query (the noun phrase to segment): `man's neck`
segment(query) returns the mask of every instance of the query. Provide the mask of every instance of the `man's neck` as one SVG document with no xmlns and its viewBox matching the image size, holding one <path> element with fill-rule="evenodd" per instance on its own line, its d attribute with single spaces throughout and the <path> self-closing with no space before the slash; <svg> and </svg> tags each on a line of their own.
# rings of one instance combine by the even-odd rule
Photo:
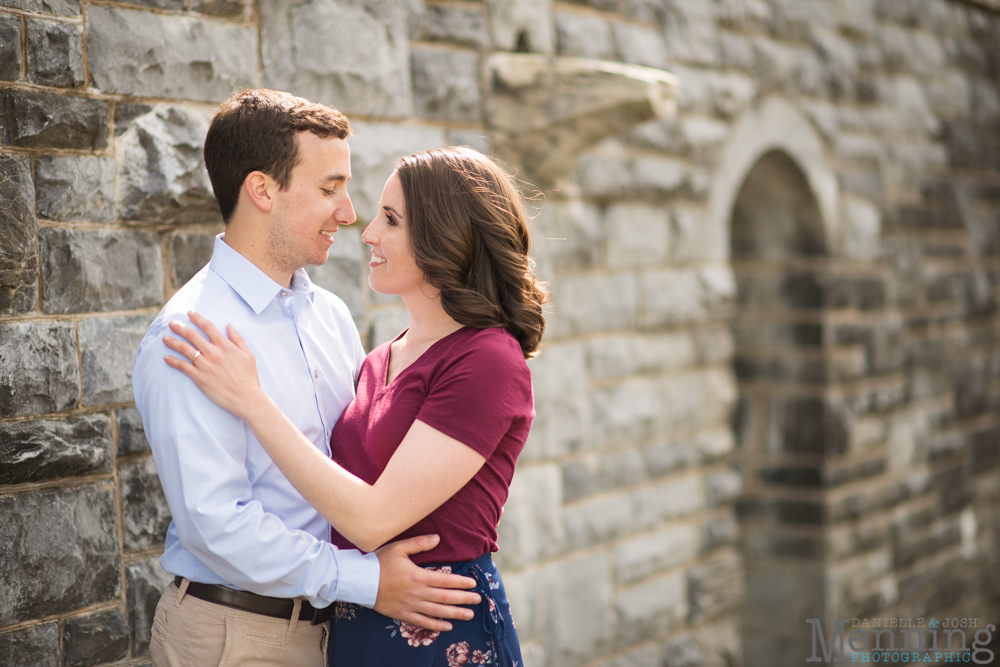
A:
<svg viewBox="0 0 1000 667">
<path fill-rule="evenodd" d="M 231 221 L 226 228 L 223 240 L 227 245 L 253 264 L 270 278 L 283 287 L 290 287 L 294 270 L 290 271 L 276 267 L 263 240 L 266 236 L 261 233 L 256 233 L 243 227 L 237 226 Z"/>
</svg>

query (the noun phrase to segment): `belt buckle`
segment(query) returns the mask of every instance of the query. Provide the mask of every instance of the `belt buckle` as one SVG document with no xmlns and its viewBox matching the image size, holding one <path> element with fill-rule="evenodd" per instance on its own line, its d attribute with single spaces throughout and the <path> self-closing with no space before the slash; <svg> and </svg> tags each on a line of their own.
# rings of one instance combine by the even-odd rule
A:
<svg viewBox="0 0 1000 667">
<path fill-rule="evenodd" d="M 318 625 L 324 623 L 329 620 L 334 616 L 336 603 L 335 601 L 326 607 L 319 609 L 314 609 L 313 618 L 310 625 Z"/>
</svg>

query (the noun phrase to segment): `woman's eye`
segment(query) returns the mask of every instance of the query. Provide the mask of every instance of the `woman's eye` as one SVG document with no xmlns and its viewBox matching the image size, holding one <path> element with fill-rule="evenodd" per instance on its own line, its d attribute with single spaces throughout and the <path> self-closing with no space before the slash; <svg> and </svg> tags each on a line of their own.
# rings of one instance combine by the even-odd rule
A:
<svg viewBox="0 0 1000 667">
<path fill-rule="evenodd" d="M 396 226 L 397 225 L 397 221 L 395 219 L 392 215 L 392 214 L 387 213 L 386 216 L 388 224 L 392 226 Z"/>
</svg>

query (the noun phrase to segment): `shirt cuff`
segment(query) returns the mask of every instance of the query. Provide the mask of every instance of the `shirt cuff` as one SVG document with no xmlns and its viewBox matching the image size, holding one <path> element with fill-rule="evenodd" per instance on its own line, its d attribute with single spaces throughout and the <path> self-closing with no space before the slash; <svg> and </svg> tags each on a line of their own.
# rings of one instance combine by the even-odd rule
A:
<svg viewBox="0 0 1000 667">
<path fill-rule="evenodd" d="M 380 568 L 378 558 L 375 553 L 363 554 L 355 549 L 341 549 L 337 551 L 338 569 L 338 583 L 336 600 L 358 604 L 369 608 L 374 607 L 377 597 L 380 574 Z"/>
</svg>

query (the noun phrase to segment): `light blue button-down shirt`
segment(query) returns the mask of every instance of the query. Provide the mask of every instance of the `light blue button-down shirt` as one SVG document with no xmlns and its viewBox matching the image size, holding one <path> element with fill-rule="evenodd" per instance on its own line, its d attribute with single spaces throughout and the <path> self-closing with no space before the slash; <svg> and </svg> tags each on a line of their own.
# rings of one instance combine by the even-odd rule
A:
<svg viewBox="0 0 1000 667">
<path fill-rule="evenodd" d="M 286 598 L 303 596 L 320 608 L 336 600 L 374 606 L 380 574 L 377 557 L 352 550 L 339 550 L 329 542 L 330 524 L 302 498 L 273 463 L 245 423 L 209 400 L 190 379 L 164 362 L 163 356 L 172 353 L 161 341 L 172 319 L 190 323 L 185 313 L 194 309 L 223 330 L 232 323 L 255 355 L 261 385 L 281 409 L 315 446 L 328 455 L 331 430 L 354 395 L 354 383 L 365 353 L 349 311 L 340 299 L 311 283 L 304 270 L 296 271 L 290 288 L 282 288 L 220 238 L 216 239 L 212 260 L 164 306 L 140 344 L 133 369 L 133 389 L 172 516 L 160 565 L 169 573 L 202 583 L 221 584 L 270 596 Z"/>
</svg>

